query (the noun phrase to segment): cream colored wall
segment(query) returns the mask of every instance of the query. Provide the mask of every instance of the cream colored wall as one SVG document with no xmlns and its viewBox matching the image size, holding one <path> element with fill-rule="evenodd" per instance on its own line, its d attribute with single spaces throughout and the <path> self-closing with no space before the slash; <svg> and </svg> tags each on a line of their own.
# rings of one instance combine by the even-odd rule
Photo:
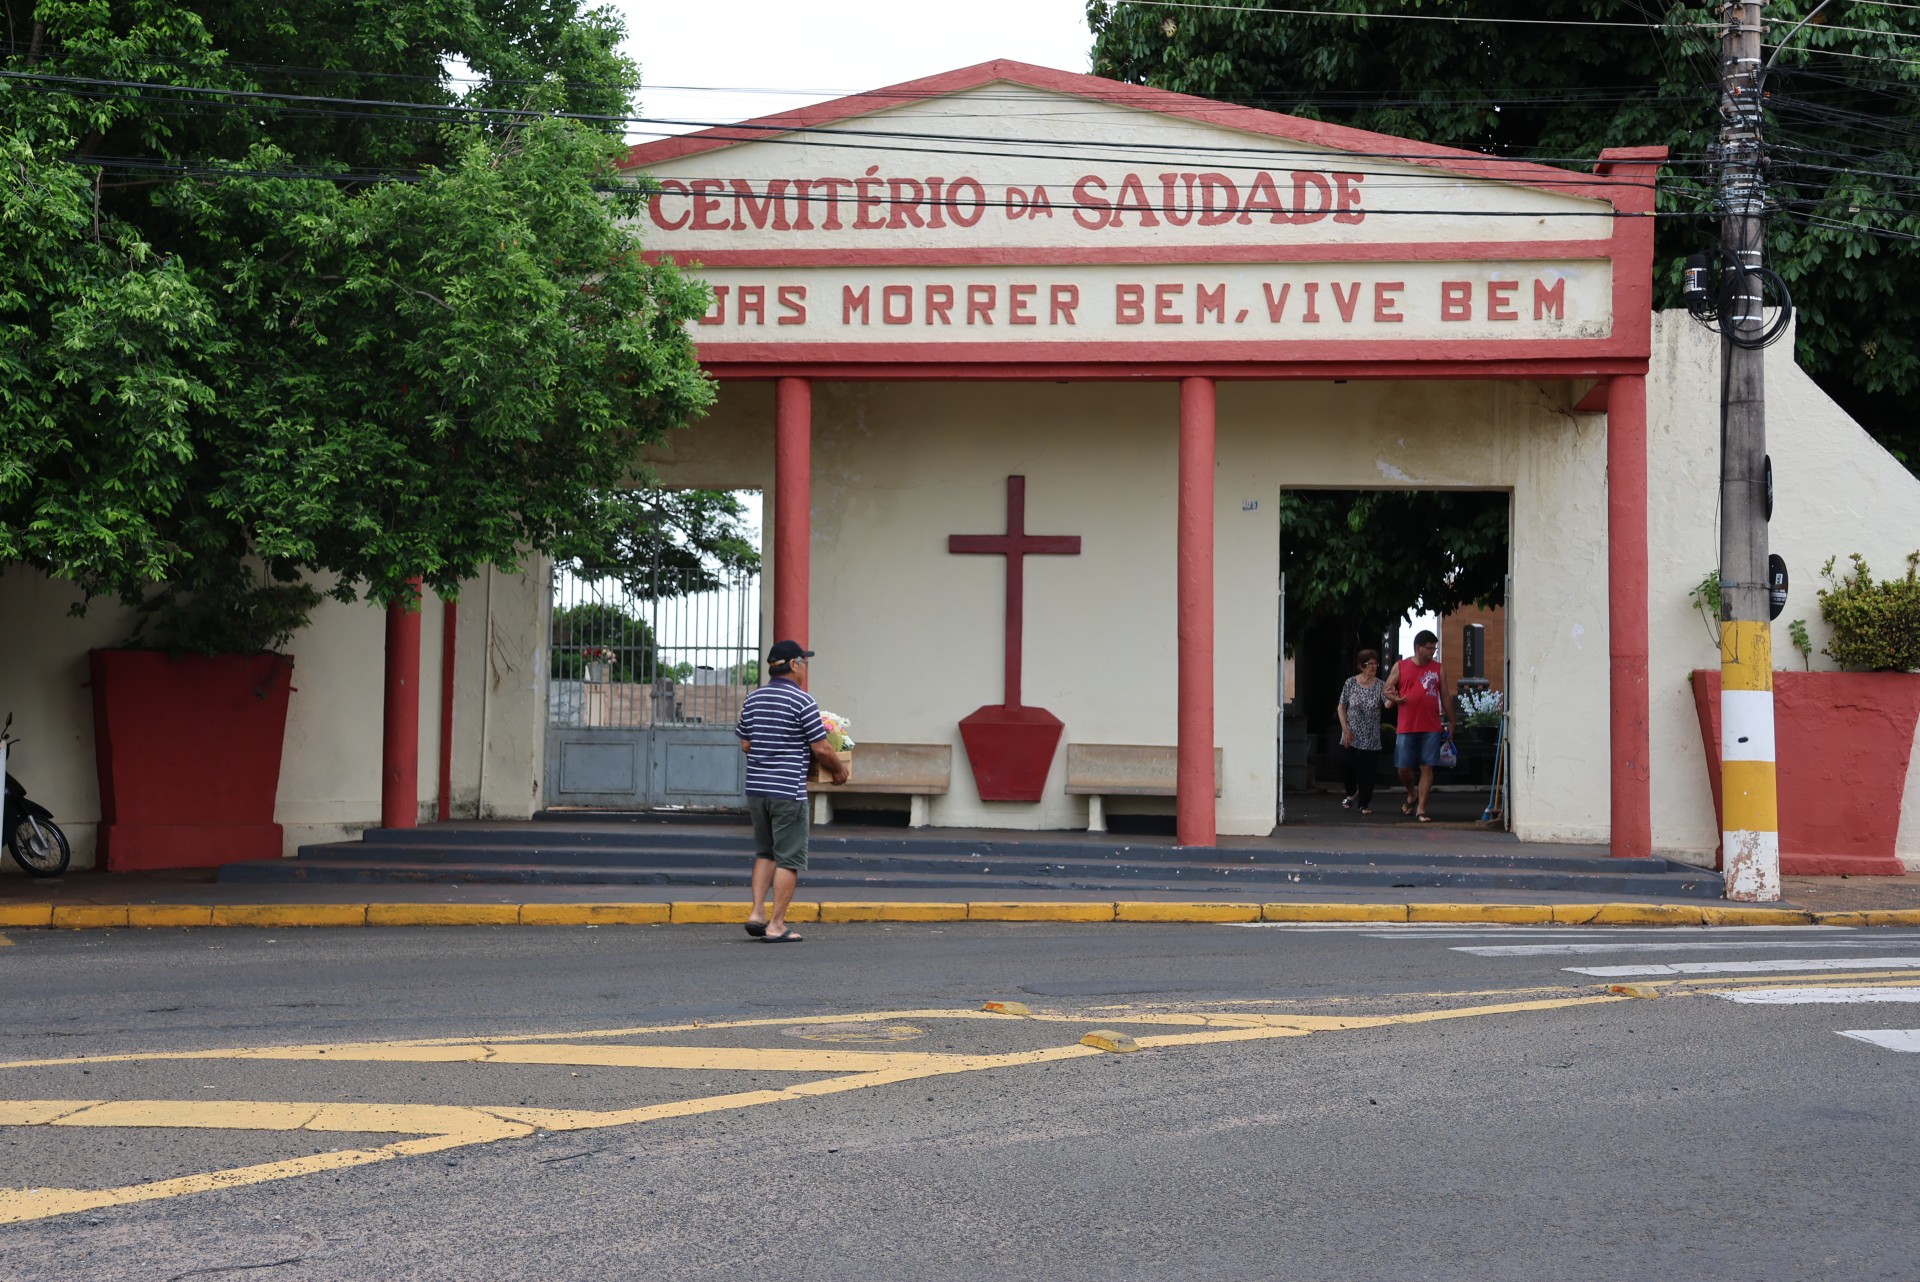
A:
<svg viewBox="0 0 1920 1282">
<path fill-rule="evenodd" d="M 946 535 L 1004 530 L 1006 475 L 1026 475 L 1029 532 L 1082 536 L 1082 556 L 1028 559 L 1024 696 L 1067 722 L 1066 741 L 1173 744 L 1175 736 L 1174 526 L 1178 403 L 1171 383 L 820 385 L 814 392 L 812 687 L 823 705 L 852 717 L 858 738 L 954 745 L 954 790 L 932 806 L 935 825 L 1052 828 L 1085 822 L 1085 799 L 1066 796 L 1058 758 L 1039 804 L 982 803 L 966 768 L 958 718 L 1001 697 L 1004 559 L 946 553 Z M 1275 821 L 1278 496 L 1283 487 L 1472 487 L 1515 493 L 1515 616 L 1516 693 L 1519 758 L 1515 819 L 1524 836 L 1554 840 L 1604 840 L 1606 817 L 1603 436 L 1597 423 L 1568 415 L 1564 384 L 1320 383 L 1220 385 L 1216 488 L 1216 737 L 1226 756 L 1218 825 L 1223 833 L 1267 833 Z M 655 467 L 665 484 L 721 486 L 767 484 L 773 401 L 765 386 L 726 385 L 712 418 L 690 430 Z"/>
<path fill-rule="evenodd" d="M 344 604 L 328 600 L 289 646 L 296 659 L 275 817 L 285 828 L 285 854 L 305 843 L 348 838 L 379 820 L 385 615 L 364 602 Z M 24 743 L 11 765 L 34 797 L 50 807 L 73 845 L 75 867 L 93 867 L 100 812 L 86 651 L 120 642 L 132 627 L 131 613 L 109 601 L 94 601 L 83 619 L 67 616 L 76 591 L 15 565 L 0 574 L 0 611 L 9 639 L 0 669 L 0 713 L 11 710 Z M 546 567 L 543 562 L 522 575 L 490 574 L 468 589 L 462 604 L 455 725 L 454 784 L 456 814 L 527 818 L 537 806 L 544 744 Z M 437 809 L 442 606 L 430 593 L 423 609 L 418 770 L 420 818 L 430 820 Z"/>
<path fill-rule="evenodd" d="M 1654 838 L 1657 847 L 1709 862 L 1717 840 L 1706 761 L 1688 680 L 1692 668 L 1718 666 L 1717 641 L 1686 595 L 1718 562 L 1718 337 L 1679 311 L 1656 315 L 1650 391 L 1650 613 Z M 1788 622 L 1804 618 L 1813 644 L 1812 667 L 1827 671 L 1837 666 L 1821 652 L 1831 636 L 1818 607 L 1819 570 L 1827 559 L 1861 552 L 1879 578 L 1904 572 L 1905 556 L 1920 545 L 1920 482 L 1863 431 L 1793 363 L 1791 335 L 1767 352 L 1768 447 L 1776 479 L 1776 506 L 1770 525 L 1770 546 L 1789 563 L 1790 600 L 1773 630 L 1776 668 L 1800 664 L 1788 636 Z M 1898 849 L 1908 866 L 1920 868 L 1920 753 L 1914 754 L 1908 777 Z"/>
</svg>

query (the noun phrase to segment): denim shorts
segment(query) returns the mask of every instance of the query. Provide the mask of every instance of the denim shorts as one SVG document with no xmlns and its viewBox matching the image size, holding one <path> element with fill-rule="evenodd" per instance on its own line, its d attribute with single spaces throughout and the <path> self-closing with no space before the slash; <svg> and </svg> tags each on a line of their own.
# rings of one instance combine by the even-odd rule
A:
<svg viewBox="0 0 1920 1282">
<path fill-rule="evenodd" d="M 1395 741 L 1394 758 L 1396 768 L 1411 769 L 1422 766 L 1438 767 L 1443 734 L 1437 732 L 1406 732 L 1398 734 Z"/>
</svg>

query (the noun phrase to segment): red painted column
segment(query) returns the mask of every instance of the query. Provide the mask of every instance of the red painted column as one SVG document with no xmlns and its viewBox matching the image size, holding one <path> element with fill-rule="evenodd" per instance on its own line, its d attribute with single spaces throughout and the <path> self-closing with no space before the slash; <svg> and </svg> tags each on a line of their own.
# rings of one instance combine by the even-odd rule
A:
<svg viewBox="0 0 1920 1282">
<path fill-rule="evenodd" d="M 400 603 L 388 607 L 386 620 L 381 825 L 388 828 L 416 828 L 418 814 L 419 693 L 421 638 L 420 579 L 409 580 L 414 599 L 412 610 Z"/>
<path fill-rule="evenodd" d="M 774 585 L 773 640 L 792 639 L 806 645 L 809 631 L 810 551 L 811 387 L 808 379 L 783 377 L 776 382 Z"/>
<path fill-rule="evenodd" d="M 1647 419 L 1645 375 L 1614 376 L 1609 393 L 1607 435 L 1608 550 L 1610 692 L 1610 846 L 1614 857 L 1643 857 L 1651 854 L 1649 688 Z"/>
<path fill-rule="evenodd" d="M 1178 724 L 1177 845 L 1210 846 L 1216 843 L 1214 744 L 1214 489 L 1216 422 L 1216 389 L 1212 379 L 1195 377 L 1180 380 L 1177 551 Z"/>
</svg>

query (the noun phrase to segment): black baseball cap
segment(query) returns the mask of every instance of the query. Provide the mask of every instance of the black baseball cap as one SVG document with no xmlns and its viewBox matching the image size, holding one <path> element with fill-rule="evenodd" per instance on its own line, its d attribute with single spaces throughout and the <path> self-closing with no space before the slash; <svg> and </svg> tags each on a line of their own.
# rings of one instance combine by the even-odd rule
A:
<svg viewBox="0 0 1920 1282">
<path fill-rule="evenodd" d="M 768 658 L 770 663 L 789 662 L 798 659 L 813 657 L 814 652 L 803 648 L 796 640 L 782 640 L 776 642 L 769 651 Z"/>
</svg>

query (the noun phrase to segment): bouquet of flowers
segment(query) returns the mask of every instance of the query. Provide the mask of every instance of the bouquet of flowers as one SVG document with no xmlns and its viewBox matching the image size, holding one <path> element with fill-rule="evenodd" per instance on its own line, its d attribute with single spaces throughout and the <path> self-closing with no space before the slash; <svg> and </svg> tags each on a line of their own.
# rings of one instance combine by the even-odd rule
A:
<svg viewBox="0 0 1920 1282">
<path fill-rule="evenodd" d="M 1476 690 L 1463 693 L 1457 698 L 1458 724 L 1463 727 L 1492 727 L 1498 725 L 1504 712 L 1504 698 L 1501 692 L 1490 690 Z"/>
<path fill-rule="evenodd" d="M 820 714 L 822 722 L 827 731 L 827 744 L 835 753 L 845 753 L 854 747 L 855 743 L 850 734 L 850 722 L 844 717 L 838 714 L 822 710 Z"/>
<path fill-rule="evenodd" d="M 583 648 L 582 653 L 583 662 L 592 663 L 606 663 L 610 664 L 616 661 L 618 657 L 617 653 L 612 647 L 602 646 L 590 646 Z"/>
</svg>

